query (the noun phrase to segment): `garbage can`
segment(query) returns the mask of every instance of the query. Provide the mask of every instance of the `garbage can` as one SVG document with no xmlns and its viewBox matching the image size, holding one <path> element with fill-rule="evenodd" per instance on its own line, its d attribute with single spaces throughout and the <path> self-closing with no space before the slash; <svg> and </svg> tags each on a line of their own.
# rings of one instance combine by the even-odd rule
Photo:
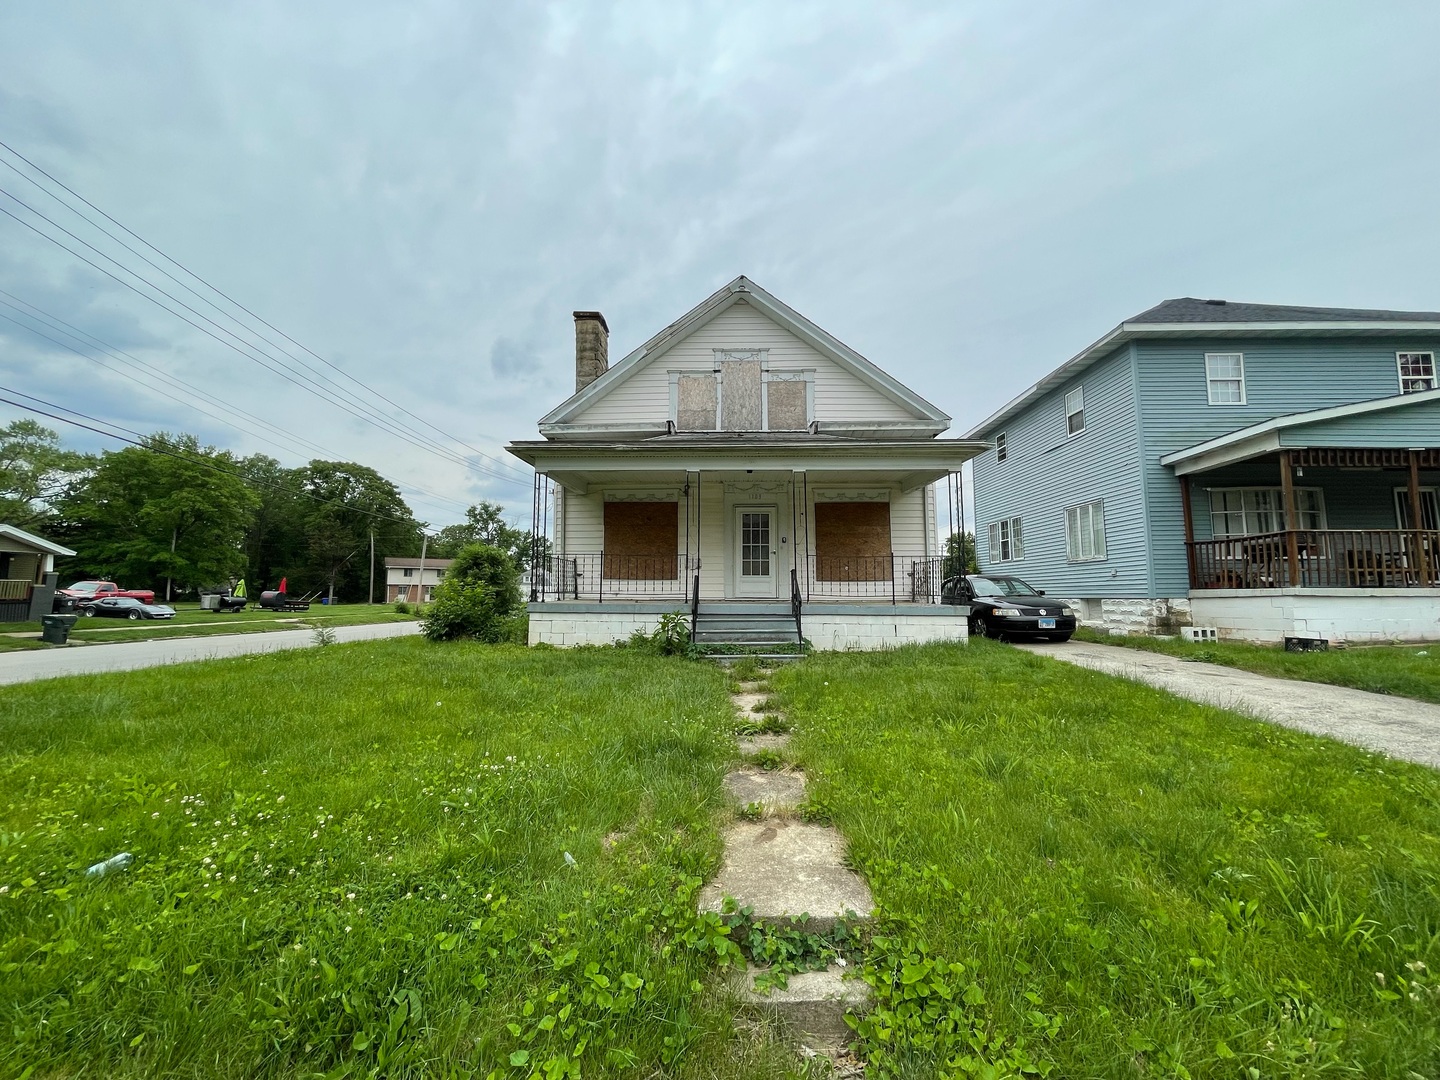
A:
<svg viewBox="0 0 1440 1080">
<path fill-rule="evenodd" d="M 47 643 L 56 644 L 66 644 L 68 640 L 68 634 L 79 618 L 74 615 L 49 615 L 41 617 L 42 631 L 41 640 Z"/>
</svg>

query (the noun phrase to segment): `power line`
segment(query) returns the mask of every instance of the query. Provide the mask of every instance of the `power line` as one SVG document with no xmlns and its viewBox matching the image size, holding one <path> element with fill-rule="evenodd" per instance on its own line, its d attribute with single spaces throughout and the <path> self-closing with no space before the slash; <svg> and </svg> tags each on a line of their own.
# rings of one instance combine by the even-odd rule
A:
<svg viewBox="0 0 1440 1080">
<path fill-rule="evenodd" d="M 170 385 L 193 394 L 227 412 L 241 415 L 284 439 L 289 439 L 325 458 L 338 459 L 342 456 L 330 448 L 289 432 L 256 414 L 237 408 L 176 376 L 170 374 L 54 315 L 0 288 L 0 297 L 9 297 L 15 304 L 0 298 L 0 304 L 18 311 L 17 303 L 30 310 L 19 312 L 26 317 L 48 323 L 51 329 L 80 341 L 84 345 L 107 353 L 117 360 L 128 360 L 151 376 L 162 379 Z M 303 457 L 305 453 L 237 423 L 228 415 L 218 415 L 154 386 L 141 382 L 124 371 L 105 364 L 98 358 L 87 354 L 0 313 L 0 317 L 12 322 L 31 333 L 50 341 L 148 389 L 256 438 Z M 458 507 L 468 508 L 468 503 L 432 491 L 408 481 L 385 477 L 397 486 Z"/>
<path fill-rule="evenodd" d="M 524 482 L 470 461 L 432 442 L 428 444 L 419 441 L 385 419 L 356 411 L 345 402 L 318 385 L 310 385 L 303 375 L 221 326 L 172 295 L 26 204 L 4 189 L 0 189 L 2 194 L 169 299 L 243 345 L 241 349 L 110 272 L 7 209 L 0 207 L 0 214 L 4 214 L 144 298 L 155 304 L 243 357 L 259 364 L 297 386 L 352 415 L 421 449 L 467 468 L 474 469 L 498 479 L 519 485 Z M 286 372 L 300 376 L 298 380 Z M 266 360 L 281 365 L 276 367 Z"/>
<path fill-rule="evenodd" d="M 387 405 L 397 409 L 434 431 L 475 454 L 481 459 L 502 470 L 513 468 L 508 463 L 489 455 L 396 402 L 390 401 L 377 391 L 269 322 L 132 230 L 7 144 L 0 140 L 0 146 L 51 182 L 100 215 L 166 261 L 256 321 L 263 325 Z M 163 268 L 82 212 L 12 164 L 0 158 L 2 164 L 129 251 L 204 302 L 217 312 L 239 325 L 298 362 L 306 363 L 288 350 L 248 327 L 229 313 Z M 516 474 L 511 474 L 520 482 L 525 482 Z"/>
<path fill-rule="evenodd" d="M 146 436 L 116 423 L 99 419 L 82 412 L 0 385 L 0 390 L 83 418 L 95 424 L 102 424 L 137 437 L 132 439 L 9 399 L 0 396 L 0 401 L 20 409 L 99 434 L 152 452 L 164 454 L 243 481 L 248 484 L 305 498 L 322 505 L 354 511 L 376 519 L 417 526 L 424 532 L 426 524 L 334 500 L 328 500 L 296 488 L 287 488 L 251 477 L 237 470 L 226 469 L 205 458 L 189 456 L 145 442 Z"/>
</svg>

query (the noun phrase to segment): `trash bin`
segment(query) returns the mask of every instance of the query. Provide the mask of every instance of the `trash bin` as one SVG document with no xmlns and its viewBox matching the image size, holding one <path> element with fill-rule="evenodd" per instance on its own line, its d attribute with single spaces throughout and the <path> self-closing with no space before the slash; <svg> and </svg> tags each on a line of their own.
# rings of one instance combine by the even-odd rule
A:
<svg viewBox="0 0 1440 1080">
<path fill-rule="evenodd" d="M 205 594 L 200 597 L 200 609 L 204 611 L 217 612 L 221 610 L 221 594 L 215 593 Z"/>
<path fill-rule="evenodd" d="M 47 643 L 56 644 L 67 644 L 69 631 L 79 619 L 77 615 L 48 615 L 42 617 L 42 631 L 41 640 Z"/>
</svg>

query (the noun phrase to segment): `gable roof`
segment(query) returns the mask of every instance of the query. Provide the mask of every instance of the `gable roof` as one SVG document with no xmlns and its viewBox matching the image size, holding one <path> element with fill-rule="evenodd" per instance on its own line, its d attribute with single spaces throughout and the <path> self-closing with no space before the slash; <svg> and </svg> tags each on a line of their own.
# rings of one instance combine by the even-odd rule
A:
<svg viewBox="0 0 1440 1080">
<path fill-rule="evenodd" d="M 950 417 L 851 348 L 741 274 L 610 367 L 604 374 L 540 419 L 541 430 L 548 426 L 565 424 L 638 371 L 735 304 L 744 301 L 891 400 L 909 409 L 920 418 L 949 426 Z"/>
<path fill-rule="evenodd" d="M 1002 424 L 1059 385 L 1082 372 L 1132 339 L 1182 337 L 1203 333 L 1210 337 L 1263 336 L 1318 336 L 1342 331 L 1351 335 L 1420 330 L 1440 333 L 1440 312 L 1315 307 L 1257 304 L 1186 297 L 1167 300 L 1131 317 L 1042 378 L 968 432 L 965 438 L 978 438 Z"/>
<path fill-rule="evenodd" d="M 1410 393 L 1279 416 L 1231 432 L 1178 451 L 1161 456 L 1160 464 L 1174 468 L 1176 476 L 1212 469 L 1280 449 L 1286 429 L 1354 416 L 1440 402 L 1440 389 Z"/>
<path fill-rule="evenodd" d="M 0 536 L 4 536 L 33 548 L 41 552 L 53 555 L 66 557 L 75 556 L 76 551 L 42 538 L 11 525 L 5 524 L 0 524 Z"/>
</svg>

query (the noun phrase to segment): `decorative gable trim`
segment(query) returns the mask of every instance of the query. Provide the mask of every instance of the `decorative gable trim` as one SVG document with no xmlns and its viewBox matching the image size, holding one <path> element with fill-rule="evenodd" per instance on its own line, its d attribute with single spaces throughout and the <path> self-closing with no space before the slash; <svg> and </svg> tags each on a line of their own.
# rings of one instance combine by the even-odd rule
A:
<svg viewBox="0 0 1440 1080">
<path fill-rule="evenodd" d="M 574 418 L 651 362 L 737 303 L 750 303 L 776 323 L 892 401 L 913 412 L 917 418 L 939 425 L 940 432 L 949 427 L 950 417 L 826 331 L 741 275 L 616 363 L 608 371 L 539 420 L 542 434 L 561 433 Z"/>
</svg>

